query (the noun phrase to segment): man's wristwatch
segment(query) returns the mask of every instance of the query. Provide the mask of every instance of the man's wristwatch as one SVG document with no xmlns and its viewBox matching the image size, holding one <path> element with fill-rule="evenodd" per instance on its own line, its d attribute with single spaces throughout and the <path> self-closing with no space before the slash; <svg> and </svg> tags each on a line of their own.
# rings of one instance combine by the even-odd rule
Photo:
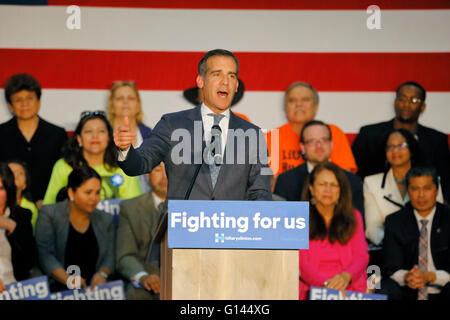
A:
<svg viewBox="0 0 450 320">
<path fill-rule="evenodd" d="M 104 278 L 105 278 L 106 281 L 108 278 L 108 274 L 102 271 L 99 271 L 98 274 Z"/>
</svg>

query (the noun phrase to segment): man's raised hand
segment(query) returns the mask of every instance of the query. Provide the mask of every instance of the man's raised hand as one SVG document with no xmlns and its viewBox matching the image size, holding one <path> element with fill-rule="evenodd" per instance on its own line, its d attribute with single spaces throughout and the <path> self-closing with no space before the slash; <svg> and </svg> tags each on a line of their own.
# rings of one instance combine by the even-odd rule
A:
<svg viewBox="0 0 450 320">
<path fill-rule="evenodd" d="M 117 128 L 114 133 L 114 141 L 116 145 L 119 149 L 123 151 L 127 151 L 132 143 L 136 138 L 136 134 L 133 133 L 130 128 L 129 121 L 128 117 L 124 117 L 124 125 Z"/>
</svg>

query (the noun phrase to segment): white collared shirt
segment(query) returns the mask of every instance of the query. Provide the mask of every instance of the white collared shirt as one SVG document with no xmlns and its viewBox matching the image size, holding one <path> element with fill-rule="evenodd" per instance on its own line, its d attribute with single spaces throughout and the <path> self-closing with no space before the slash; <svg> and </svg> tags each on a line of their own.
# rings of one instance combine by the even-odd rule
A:
<svg viewBox="0 0 450 320">
<path fill-rule="evenodd" d="M 207 114 L 215 113 L 210 109 L 203 103 L 201 105 L 201 114 L 203 125 L 204 134 L 203 138 L 205 141 L 207 146 L 209 146 L 211 139 L 211 129 L 214 123 L 214 117 Z M 222 155 L 224 155 L 225 148 L 226 144 L 230 117 L 230 112 L 229 108 L 222 113 L 224 116 L 219 123 L 219 125 L 222 131 L 221 138 L 222 136 Z"/>
<path fill-rule="evenodd" d="M 427 257 L 427 271 L 431 271 L 436 273 L 436 280 L 432 283 L 438 285 L 443 286 L 450 281 L 450 275 L 444 270 L 436 270 L 432 256 L 431 251 L 431 229 L 433 220 L 435 215 L 436 205 L 431 212 L 425 218 L 419 215 L 415 209 L 414 214 L 417 221 L 417 224 L 420 232 L 422 225 L 420 221 L 425 219 L 428 220 L 427 227 L 428 234 L 427 235 L 428 242 Z M 398 270 L 390 277 L 395 281 L 401 286 L 406 285 L 404 277 L 408 270 Z M 432 286 L 428 286 L 428 293 L 433 294 L 439 293 L 441 291 L 437 288 Z"/>
</svg>

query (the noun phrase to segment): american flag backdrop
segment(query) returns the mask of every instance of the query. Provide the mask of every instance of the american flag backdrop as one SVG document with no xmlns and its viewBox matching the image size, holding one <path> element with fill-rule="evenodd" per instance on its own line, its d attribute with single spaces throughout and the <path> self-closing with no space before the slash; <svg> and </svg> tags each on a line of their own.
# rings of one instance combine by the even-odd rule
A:
<svg viewBox="0 0 450 320">
<path fill-rule="evenodd" d="M 420 82 L 428 91 L 426 111 L 420 119 L 420 123 L 450 134 L 450 0 L 376 0 L 362 1 L 320 0 L 316 1 L 298 0 L 230 0 L 221 2 L 206 0 L 156 0 L 12 1 L 0 0 L 0 80 L 2 97 L 4 81 L 14 73 L 27 72 L 35 76 L 43 87 L 40 116 L 69 130 L 73 130 L 81 111 L 105 109 L 109 86 L 116 80 L 135 80 L 141 93 L 146 124 L 153 127 L 163 114 L 191 107 L 182 94 L 184 89 L 194 86 L 198 63 L 203 53 L 211 49 L 222 48 L 233 51 L 241 62 L 240 77 L 244 82 L 246 90 L 243 98 L 233 110 L 247 115 L 252 122 L 265 129 L 275 128 L 286 122 L 283 110 L 283 91 L 293 81 L 307 81 L 318 89 L 321 101 L 317 118 L 337 125 L 351 137 L 363 125 L 393 118 L 394 90 L 401 82 L 412 80 Z M 371 4 L 380 7 L 381 29 L 369 29 L 366 22 L 372 16 L 366 10 Z M 66 24 L 71 15 L 67 10 L 70 5 L 78 5 L 80 9 L 80 29 L 69 29 Z M 0 103 L 0 123 L 11 117 L 3 97 Z"/>
</svg>

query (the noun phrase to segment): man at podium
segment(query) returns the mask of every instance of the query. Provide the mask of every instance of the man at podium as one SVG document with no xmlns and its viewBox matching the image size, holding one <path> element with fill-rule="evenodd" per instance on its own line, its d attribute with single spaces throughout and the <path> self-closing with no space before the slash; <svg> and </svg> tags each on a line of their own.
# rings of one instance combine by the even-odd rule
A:
<svg viewBox="0 0 450 320">
<path fill-rule="evenodd" d="M 231 103 L 238 87 L 239 62 L 232 52 L 217 48 L 206 53 L 198 64 L 197 86 L 203 90 L 204 100 L 200 106 L 187 110 L 163 115 L 152 132 L 144 141 L 140 148 L 134 149 L 131 143 L 136 138 L 125 119 L 125 125 L 118 128 L 114 134 L 114 141 L 119 150 L 119 165 L 127 175 L 134 176 L 148 173 L 162 161 L 165 163 L 168 179 L 167 199 L 218 200 L 271 200 L 270 181 L 271 172 L 268 163 L 266 142 L 260 128 L 235 115 L 230 109 Z"/>
</svg>

